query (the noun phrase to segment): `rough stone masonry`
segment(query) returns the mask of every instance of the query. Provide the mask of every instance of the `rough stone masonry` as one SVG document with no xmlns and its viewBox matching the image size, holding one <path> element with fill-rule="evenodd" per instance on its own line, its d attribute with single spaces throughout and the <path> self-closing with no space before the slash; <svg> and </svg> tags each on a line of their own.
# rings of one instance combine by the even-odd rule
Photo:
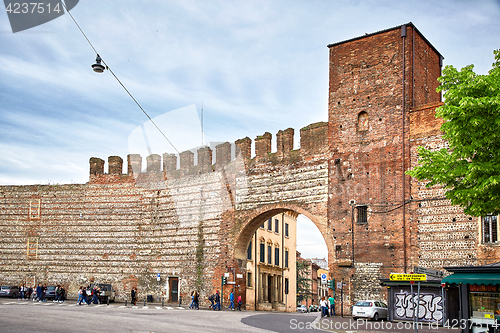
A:
<svg viewBox="0 0 500 333">
<path fill-rule="evenodd" d="M 412 23 L 330 45 L 329 120 L 300 129 L 300 149 L 293 150 L 294 129 L 289 128 L 276 134 L 276 152 L 271 152 L 271 134 L 266 132 L 254 140 L 255 156 L 251 156 L 252 140 L 247 137 L 234 143 L 236 154 L 231 156 L 232 144 L 226 142 L 216 147 L 215 154 L 207 147 L 175 155 L 151 155 L 146 158 L 147 172 L 142 172 L 142 156 L 128 154 L 125 174 L 122 157 L 109 156 L 107 174 L 104 159 L 90 158 L 90 178 L 87 184 L 0 186 L 0 284 L 39 283 L 64 284 L 73 296 L 80 285 L 96 282 L 113 283 L 119 298 L 125 298 L 132 286 L 139 286 L 140 297 L 157 293 L 157 272 L 165 282 L 170 277 L 180 278 L 180 294 L 186 299 L 191 290 L 201 290 L 202 299 L 220 287 L 220 276 L 228 271 L 240 287 L 236 290 L 244 297 L 245 281 L 246 249 L 251 236 L 264 220 L 278 213 L 291 210 L 310 218 L 322 233 L 328 248 L 329 276 L 346 283 L 346 314 L 351 303 L 362 298 L 385 298 L 385 293 L 378 281 L 393 272 L 406 272 L 417 266 L 440 269 L 444 266 L 492 263 L 499 256 L 498 244 L 481 244 L 479 219 L 464 215 L 459 207 L 451 206 L 440 188 L 425 189 L 425 184 L 405 176 L 403 172 L 418 163 L 416 147 L 420 145 L 437 149 L 447 146 L 439 129 L 441 122 L 433 116 L 442 99 L 436 89 L 441 71 L 442 57 Z"/>
</svg>

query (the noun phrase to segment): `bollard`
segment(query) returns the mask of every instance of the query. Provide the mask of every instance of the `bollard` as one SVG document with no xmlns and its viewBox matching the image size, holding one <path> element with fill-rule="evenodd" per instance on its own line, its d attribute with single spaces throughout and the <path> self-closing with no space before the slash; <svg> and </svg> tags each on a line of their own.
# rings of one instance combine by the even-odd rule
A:
<svg viewBox="0 0 500 333">
<path fill-rule="evenodd" d="M 182 296 L 179 296 L 179 308 L 181 306 L 182 298 Z"/>
<path fill-rule="evenodd" d="M 162 296 L 162 307 L 164 307 L 164 298 Z"/>
<path fill-rule="evenodd" d="M 127 299 L 125 299 L 125 307 L 127 307 Z"/>
<path fill-rule="evenodd" d="M 146 298 L 144 296 L 144 306 L 146 306 Z"/>
<path fill-rule="evenodd" d="M 109 307 L 109 297 L 107 297 L 107 304 Z"/>
</svg>

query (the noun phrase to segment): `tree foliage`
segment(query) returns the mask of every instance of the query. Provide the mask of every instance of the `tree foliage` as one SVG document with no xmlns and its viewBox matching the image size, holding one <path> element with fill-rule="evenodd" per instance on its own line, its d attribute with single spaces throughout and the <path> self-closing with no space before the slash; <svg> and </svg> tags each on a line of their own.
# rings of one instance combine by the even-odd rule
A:
<svg viewBox="0 0 500 333">
<path fill-rule="evenodd" d="M 302 261 L 296 260 L 296 276 L 297 290 L 297 294 L 302 295 L 303 299 L 312 298 L 310 295 L 312 291 L 311 290 L 311 285 L 312 279 L 308 278 L 309 274 L 309 265 L 306 261 Z"/>
<path fill-rule="evenodd" d="M 436 109 L 436 117 L 442 117 L 445 121 L 440 129 L 444 132 L 444 137 L 449 143 L 449 148 L 433 151 L 418 147 L 419 165 L 406 173 L 422 181 L 426 180 L 430 181 L 426 186 L 442 185 L 445 189 L 447 198 L 451 200 L 452 204 L 463 207 L 465 213 L 474 216 L 483 216 L 491 213 L 500 214 L 500 50 L 496 50 L 493 67 L 486 76 L 475 74 L 473 65 L 466 66 L 459 71 L 452 66 L 446 66 L 439 80 L 441 84 L 437 91 L 444 91 L 444 105 Z"/>
</svg>

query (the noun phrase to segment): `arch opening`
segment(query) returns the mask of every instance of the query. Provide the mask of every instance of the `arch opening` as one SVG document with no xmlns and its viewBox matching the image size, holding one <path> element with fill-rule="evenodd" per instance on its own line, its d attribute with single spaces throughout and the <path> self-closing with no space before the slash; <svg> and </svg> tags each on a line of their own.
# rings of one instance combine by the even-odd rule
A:
<svg viewBox="0 0 500 333">
<path fill-rule="evenodd" d="M 246 272 L 246 309 L 269 310 L 295 312 L 297 303 L 296 297 L 297 291 L 296 260 L 297 240 L 301 239 L 303 244 L 310 245 L 311 241 L 297 233 L 297 225 L 303 225 L 302 229 L 315 229 L 316 237 L 312 242 L 318 243 L 318 234 L 324 250 L 314 259 L 323 259 L 322 269 L 327 275 L 328 250 L 332 248 L 330 237 L 326 232 L 326 220 L 314 215 L 299 207 L 281 206 L 272 208 L 262 208 L 254 212 L 243 221 L 243 225 L 234 245 L 234 258 L 242 264 L 241 270 Z M 329 292 L 325 285 L 323 289 L 320 280 L 318 289 L 318 277 L 322 277 L 317 270 L 320 265 L 314 264 L 315 271 L 309 278 L 312 282 L 310 286 L 314 291 L 315 295 L 310 291 L 307 296 L 309 303 L 318 304 L 318 295 Z M 306 260 L 311 264 L 311 260 Z M 310 269 L 314 266 L 310 264 Z"/>
</svg>

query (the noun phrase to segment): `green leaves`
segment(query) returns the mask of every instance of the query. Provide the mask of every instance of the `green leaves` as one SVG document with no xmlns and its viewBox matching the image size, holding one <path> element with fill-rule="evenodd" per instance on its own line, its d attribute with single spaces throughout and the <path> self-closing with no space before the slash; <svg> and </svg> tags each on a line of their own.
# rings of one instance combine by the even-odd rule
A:
<svg viewBox="0 0 500 333">
<path fill-rule="evenodd" d="M 436 91 L 442 91 L 446 103 L 436 110 L 436 117 L 442 117 L 445 121 L 440 129 L 444 132 L 444 138 L 449 142 L 450 150 L 442 149 L 438 151 L 431 151 L 419 146 L 419 165 L 406 173 L 422 181 L 429 180 L 427 187 L 438 185 L 443 186 L 446 190 L 446 197 L 451 200 L 452 204 L 462 206 L 466 214 L 477 216 L 482 216 L 491 213 L 496 214 L 500 213 L 500 82 L 500 50 L 494 50 L 495 60 L 492 68 L 487 75 L 478 75 L 473 70 L 473 65 L 466 66 L 459 71 L 452 66 L 446 66 L 439 80 L 441 85 Z"/>
</svg>

